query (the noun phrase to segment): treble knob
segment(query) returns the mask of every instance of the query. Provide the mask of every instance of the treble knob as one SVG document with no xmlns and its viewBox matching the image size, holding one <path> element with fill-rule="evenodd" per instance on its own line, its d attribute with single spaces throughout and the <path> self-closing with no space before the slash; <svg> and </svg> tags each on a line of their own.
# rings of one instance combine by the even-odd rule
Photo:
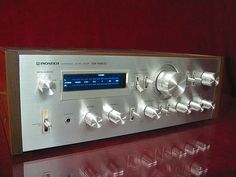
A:
<svg viewBox="0 0 236 177">
<path fill-rule="evenodd" d="M 206 109 L 213 109 L 211 110 L 215 109 L 215 103 L 211 101 L 203 99 L 204 100 L 201 100 L 202 107 Z"/>
<path fill-rule="evenodd" d="M 87 112 L 84 118 L 85 123 L 86 121 L 86 124 L 93 128 L 100 128 L 103 121 L 102 118 L 92 113 L 88 112 L 88 114 Z"/>
<path fill-rule="evenodd" d="M 48 79 L 44 79 L 40 78 L 38 81 L 38 89 L 42 94 L 46 94 L 50 96 L 53 95 L 54 95 L 55 89 L 56 89 L 56 85 L 55 82 L 52 81 Z"/>
<path fill-rule="evenodd" d="M 186 76 L 183 74 L 176 71 L 162 71 L 158 76 L 156 82 L 156 86 L 157 90 L 161 92 L 164 96 L 169 97 L 177 97 L 184 93 L 186 86 Z"/>
</svg>

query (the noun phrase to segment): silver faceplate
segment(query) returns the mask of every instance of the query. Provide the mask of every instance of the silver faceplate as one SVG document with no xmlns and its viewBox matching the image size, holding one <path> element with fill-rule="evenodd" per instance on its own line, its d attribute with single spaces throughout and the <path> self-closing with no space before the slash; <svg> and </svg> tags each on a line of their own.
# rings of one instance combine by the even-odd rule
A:
<svg viewBox="0 0 236 177">
<path fill-rule="evenodd" d="M 175 113 L 169 113 L 167 116 L 163 115 L 158 120 L 145 117 L 143 111 L 146 105 L 156 107 L 166 104 L 170 101 L 186 102 L 201 98 L 214 101 L 216 91 L 216 87 L 207 87 L 199 84 L 195 85 L 188 83 L 184 94 L 177 98 L 164 99 L 155 90 L 153 86 L 155 83 L 151 84 L 141 93 L 135 88 L 137 76 L 147 77 L 155 81 L 157 74 L 164 65 L 171 65 L 175 67 L 177 71 L 182 73 L 207 71 L 217 73 L 219 72 L 219 58 L 212 59 L 192 57 L 165 57 L 143 56 L 126 56 L 104 55 L 55 55 L 41 54 L 40 55 L 34 54 L 19 54 L 20 80 L 20 96 L 22 136 L 23 152 L 34 150 L 100 139 L 167 127 L 212 118 L 213 110 L 206 110 L 202 112 L 192 112 L 191 114 Z M 62 77 L 63 73 L 76 73 L 125 72 L 127 73 L 127 87 L 123 89 L 98 90 L 79 92 L 63 93 Z M 108 120 L 104 113 L 103 109 L 104 105 L 109 105 L 115 110 L 127 115 L 124 125 L 115 125 Z M 46 78 L 54 82 L 56 86 L 55 93 L 51 96 L 42 94 L 38 89 L 38 82 L 39 78 Z M 102 128 L 96 129 L 87 126 L 83 118 L 88 111 L 98 115 L 103 118 Z M 43 131 L 44 124 L 43 119 L 46 110 L 48 120 L 51 124 L 50 130 L 46 132 Z M 141 117 L 133 120 L 129 117 L 129 112 L 134 109 Z M 54 61 L 54 65 L 49 63 Z"/>
</svg>

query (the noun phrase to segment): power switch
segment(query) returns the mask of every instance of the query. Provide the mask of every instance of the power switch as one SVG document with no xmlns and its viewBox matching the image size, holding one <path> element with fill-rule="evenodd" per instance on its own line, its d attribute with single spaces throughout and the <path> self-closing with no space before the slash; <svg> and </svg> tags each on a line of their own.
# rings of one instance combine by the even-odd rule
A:
<svg viewBox="0 0 236 177">
<path fill-rule="evenodd" d="M 49 120 L 49 113 L 48 109 L 46 109 L 42 111 L 43 125 L 43 133 L 49 133 L 50 130 L 52 126 L 50 121 Z"/>
</svg>

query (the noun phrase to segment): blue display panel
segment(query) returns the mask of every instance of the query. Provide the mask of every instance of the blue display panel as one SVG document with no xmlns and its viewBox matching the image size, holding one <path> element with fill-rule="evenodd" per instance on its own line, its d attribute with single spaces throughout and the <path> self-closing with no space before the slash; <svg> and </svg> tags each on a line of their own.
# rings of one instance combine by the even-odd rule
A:
<svg viewBox="0 0 236 177">
<path fill-rule="evenodd" d="M 64 92 L 71 91 L 80 91 L 89 90 L 108 89 L 112 89 L 125 88 L 126 86 L 126 73 L 97 73 L 95 74 L 64 74 L 63 77 L 63 90 Z"/>
</svg>

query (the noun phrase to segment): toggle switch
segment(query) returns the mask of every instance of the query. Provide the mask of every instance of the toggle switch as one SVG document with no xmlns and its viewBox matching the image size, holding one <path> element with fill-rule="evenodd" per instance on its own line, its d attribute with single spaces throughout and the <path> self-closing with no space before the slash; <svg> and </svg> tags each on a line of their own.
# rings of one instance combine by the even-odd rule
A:
<svg viewBox="0 0 236 177">
<path fill-rule="evenodd" d="M 137 113 L 135 107 L 132 107 L 130 108 L 129 117 L 131 121 L 135 119 L 141 119 L 141 118 L 140 114 Z"/>
<path fill-rule="evenodd" d="M 48 133 L 50 130 L 52 126 L 51 122 L 49 120 L 49 113 L 48 109 L 46 109 L 42 111 L 42 115 L 43 125 L 43 133 Z"/>
<path fill-rule="evenodd" d="M 144 90 L 144 80 L 142 76 L 136 76 L 136 81 L 135 86 L 136 84 L 136 88 L 141 94 Z"/>
</svg>

